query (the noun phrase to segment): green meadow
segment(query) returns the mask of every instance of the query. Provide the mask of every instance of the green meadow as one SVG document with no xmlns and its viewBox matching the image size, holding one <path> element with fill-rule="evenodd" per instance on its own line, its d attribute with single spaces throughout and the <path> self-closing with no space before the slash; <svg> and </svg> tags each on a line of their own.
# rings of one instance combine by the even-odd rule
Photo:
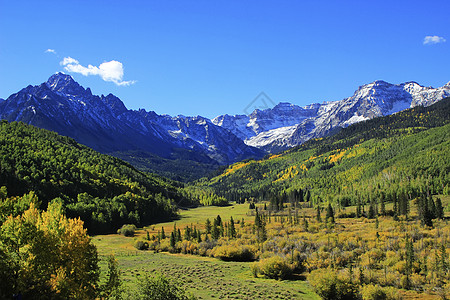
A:
<svg viewBox="0 0 450 300">
<path fill-rule="evenodd" d="M 141 277 L 145 274 L 151 274 L 155 272 L 159 272 L 177 281 L 179 285 L 200 299 L 320 299 L 312 290 L 311 286 L 302 278 L 298 280 L 279 280 L 267 279 L 260 277 L 254 278 L 251 272 L 251 262 L 225 262 L 215 258 L 190 255 L 159 253 L 152 251 L 138 251 L 132 245 L 135 237 L 126 237 L 117 234 L 101 235 L 93 237 L 94 244 L 97 246 L 100 258 L 102 271 L 106 269 L 106 255 L 114 254 L 118 261 L 124 283 L 125 289 L 135 289 Z M 180 228 L 192 224 L 202 228 L 207 218 L 211 220 L 219 214 L 226 221 L 232 216 L 237 220 L 244 218 L 245 222 L 253 220 L 254 216 L 247 215 L 248 209 L 248 203 L 222 207 L 202 207 L 180 211 L 180 219 L 173 222 L 163 223 L 145 228 L 150 232 L 160 230 L 163 225 L 167 233 L 173 229 L 174 223 Z M 136 236 L 143 236 L 146 232 L 142 229 L 137 231 Z"/>
</svg>

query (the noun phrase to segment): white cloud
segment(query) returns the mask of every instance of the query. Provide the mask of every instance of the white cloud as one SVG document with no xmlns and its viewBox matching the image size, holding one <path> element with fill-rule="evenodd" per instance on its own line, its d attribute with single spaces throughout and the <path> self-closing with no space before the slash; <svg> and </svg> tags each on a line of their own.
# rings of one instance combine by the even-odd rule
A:
<svg viewBox="0 0 450 300">
<path fill-rule="evenodd" d="M 63 61 L 60 62 L 60 64 L 64 66 L 70 64 L 79 64 L 79 62 L 77 60 L 70 57 L 64 57 Z"/>
<path fill-rule="evenodd" d="M 430 44 L 435 44 L 442 43 L 446 42 L 446 39 L 444 37 L 436 36 L 426 36 L 423 41 L 424 46 L 425 45 Z"/>
<path fill-rule="evenodd" d="M 46 50 L 45 49 L 45 53 L 51 53 L 56 54 L 56 51 L 54 49 L 50 49 L 50 48 Z"/>
<path fill-rule="evenodd" d="M 124 69 L 122 63 L 114 60 L 100 64 L 98 67 L 96 66 L 89 65 L 86 67 L 82 65 L 75 59 L 71 57 L 65 57 L 60 63 L 64 68 L 67 71 L 81 74 L 85 76 L 94 75 L 98 75 L 105 81 L 112 82 L 119 86 L 128 86 L 137 82 L 133 80 L 127 81 L 123 81 Z"/>
</svg>

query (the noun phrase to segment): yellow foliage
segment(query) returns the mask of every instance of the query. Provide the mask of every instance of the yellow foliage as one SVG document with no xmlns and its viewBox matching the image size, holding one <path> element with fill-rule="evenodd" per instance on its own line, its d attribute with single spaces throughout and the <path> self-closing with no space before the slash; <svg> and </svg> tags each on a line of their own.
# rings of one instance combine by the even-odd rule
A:
<svg viewBox="0 0 450 300">
<path fill-rule="evenodd" d="M 229 175 L 242 168 L 250 164 L 252 162 L 246 162 L 244 163 L 240 162 L 235 164 L 234 164 L 229 167 L 224 173 L 219 176 L 222 177 Z"/>
<path fill-rule="evenodd" d="M 290 167 L 289 167 L 284 171 L 282 171 L 279 178 L 275 181 L 273 182 L 277 182 L 282 181 L 287 179 L 292 178 L 297 175 L 298 175 L 299 171 L 298 172 L 297 167 L 298 166 L 294 165 Z"/>
<path fill-rule="evenodd" d="M 338 149 L 336 154 L 331 154 L 328 158 L 330 163 L 334 163 L 339 161 L 345 154 L 347 150 L 342 150 Z"/>
<path fill-rule="evenodd" d="M 20 276 L 18 281 L 24 292 L 34 292 L 33 288 L 40 292 L 45 287 L 50 287 L 51 291 L 63 298 L 70 298 L 83 299 L 92 298 L 95 294 L 96 284 L 98 280 L 98 262 L 96 249 L 83 226 L 83 222 L 79 219 L 68 219 L 62 213 L 61 203 L 51 203 L 48 207 L 47 211 L 41 212 L 31 203 L 30 208 L 21 215 L 14 218 L 10 216 L 1 227 L 2 234 L 5 238 L 9 236 L 21 242 L 12 250 L 18 252 L 11 256 L 11 260 L 18 259 L 19 271 Z"/>
</svg>

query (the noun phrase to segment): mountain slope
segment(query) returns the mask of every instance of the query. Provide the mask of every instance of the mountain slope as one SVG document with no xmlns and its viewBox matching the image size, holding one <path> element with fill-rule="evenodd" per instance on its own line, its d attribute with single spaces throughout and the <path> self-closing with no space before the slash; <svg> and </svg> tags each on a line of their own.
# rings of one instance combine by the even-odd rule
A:
<svg viewBox="0 0 450 300">
<path fill-rule="evenodd" d="M 128 110 L 120 99 L 111 94 L 104 96 L 94 96 L 89 89 L 85 89 L 75 82 L 71 76 L 59 73 L 50 77 L 48 81 L 38 86 L 30 86 L 0 102 L 0 118 L 10 121 L 20 121 L 69 136 L 81 143 L 103 153 L 110 153 L 121 152 L 121 157 L 127 159 L 126 151 L 134 151 L 140 153 L 156 155 L 166 159 L 172 159 L 187 160 L 206 164 L 206 169 L 212 169 L 221 164 L 226 164 L 250 157 L 260 157 L 263 153 L 257 149 L 246 145 L 232 133 L 222 127 L 214 125 L 210 120 L 200 117 L 186 117 L 182 116 L 172 117 L 165 115 L 161 116 L 153 112 Z M 151 169 L 151 164 L 144 160 L 145 168 Z"/>
<path fill-rule="evenodd" d="M 414 82 L 410 82 L 396 85 L 381 81 L 377 81 L 362 86 L 350 97 L 339 101 L 325 102 L 321 104 L 312 104 L 303 108 L 289 103 L 281 103 L 270 109 L 256 110 L 248 116 L 244 115 L 229 116 L 223 115 L 213 119 L 213 123 L 228 129 L 244 140 L 246 144 L 260 148 L 273 153 L 298 145 L 312 138 L 318 138 L 328 135 L 339 128 L 346 127 L 352 124 L 377 117 L 389 115 L 411 107 L 431 105 L 444 98 L 450 96 L 450 82 L 440 88 L 423 87 Z"/>
<path fill-rule="evenodd" d="M 0 128 L 0 186 L 6 186 L 9 196 L 20 196 L 31 191 L 35 191 L 44 209 L 52 199 L 57 198 L 62 201 L 68 215 L 73 217 L 80 216 L 91 232 L 106 232 L 115 230 L 123 224 L 128 223 L 139 225 L 148 224 L 163 220 L 167 220 L 175 216 L 175 204 L 185 200 L 186 196 L 178 184 L 160 177 L 140 172 L 127 163 L 113 157 L 101 154 L 85 146 L 76 143 L 73 139 L 58 135 L 52 132 L 22 123 L 2 121 Z"/>
<path fill-rule="evenodd" d="M 218 193 L 232 200 L 251 198 L 271 200 L 283 194 L 301 190 L 310 191 L 315 201 L 347 199 L 351 203 L 364 199 L 375 199 L 383 192 L 387 200 L 392 200 L 398 193 L 405 192 L 411 197 L 422 191 L 433 193 L 450 193 L 450 119 L 450 97 L 428 107 L 417 107 L 389 116 L 376 118 L 349 126 L 333 136 L 323 139 L 316 139 L 278 155 L 273 155 L 261 161 L 249 161 L 234 164 L 217 176 L 210 179 L 203 179 L 199 184 L 212 188 Z"/>
</svg>

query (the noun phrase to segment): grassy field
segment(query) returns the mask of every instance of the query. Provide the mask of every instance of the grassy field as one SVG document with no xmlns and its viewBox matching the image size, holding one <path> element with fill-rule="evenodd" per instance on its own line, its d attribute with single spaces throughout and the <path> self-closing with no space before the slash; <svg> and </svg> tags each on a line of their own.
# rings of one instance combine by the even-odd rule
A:
<svg viewBox="0 0 450 300">
<path fill-rule="evenodd" d="M 101 268 L 106 269 L 105 257 L 113 253 L 118 260 L 126 289 L 135 289 L 140 277 L 146 274 L 151 274 L 157 271 L 178 281 L 179 285 L 196 296 L 200 299 L 319 299 L 308 282 L 304 280 L 288 280 L 280 281 L 259 277 L 254 279 L 250 267 L 252 263 L 240 262 L 225 262 L 215 258 L 192 255 L 161 253 L 155 253 L 151 251 L 138 251 L 133 246 L 134 238 L 113 234 L 93 237 L 94 242 L 98 248 L 99 254 L 102 259 Z M 211 221 L 219 214 L 224 222 L 229 220 L 231 215 L 235 221 L 243 221 L 247 223 L 253 223 L 255 217 L 249 214 L 248 204 L 241 204 L 224 207 L 202 207 L 181 211 L 179 219 L 172 222 L 162 223 L 139 229 L 136 233 L 136 237 L 141 239 L 146 236 L 146 230 L 151 235 L 156 234 L 163 226 L 166 234 L 173 230 L 174 224 L 182 230 L 186 226 L 194 226 L 203 230 L 207 217 Z M 375 230 L 375 221 L 364 218 L 346 219 L 336 219 L 338 229 L 330 235 L 340 240 L 352 239 L 356 236 L 369 241 L 374 239 L 375 231 L 380 231 L 380 241 L 390 238 L 392 230 L 399 226 L 392 218 L 380 217 L 380 228 Z M 435 299 L 438 295 L 431 295 L 412 291 L 398 290 L 404 299 Z M 428 234 L 435 235 L 437 231 L 448 228 L 447 221 L 436 222 L 437 229 L 431 230 Z M 327 241 L 328 235 L 323 235 L 321 230 L 315 234 L 307 233 L 311 239 Z M 441 196 L 448 218 L 450 207 L 450 196 Z M 315 219 L 315 209 L 309 208 L 301 210 L 308 218 Z M 411 202 L 411 215 L 414 216 L 418 213 L 415 204 Z M 346 213 L 355 211 L 355 206 L 344 209 Z M 385 209 L 391 209 L 393 204 L 388 204 Z M 270 225 L 269 230 L 275 225 Z"/>
<path fill-rule="evenodd" d="M 306 280 L 288 280 L 282 281 L 253 277 L 250 268 L 251 263 L 239 262 L 225 262 L 215 258 L 186 255 L 162 253 L 155 253 L 151 251 L 137 251 L 132 245 L 134 238 L 126 237 L 115 234 L 110 235 L 103 235 L 92 237 L 98 249 L 100 257 L 104 258 L 113 253 L 118 260 L 126 289 L 135 289 L 140 276 L 157 271 L 176 279 L 183 288 L 191 292 L 200 299 L 319 299 Z M 223 220 L 228 220 L 232 215 L 235 220 L 243 220 L 247 221 L 254 220 L 253 216 L 247 215 L 248 209 L 248 204 L 243 204 L 224 207 L 202 207 L 181 211 L 181 218 L 174 222 L 164 223 L 146 228 L 152 233 L 164 227 L 166 232 L 170 232 L 173 228 L 174 223 L 181 228 L 192 223 L 199 228 L 203 226 L 207 218 L 211 220 L 219 214 Z M 137 236 L 142 236 L 147 233 L 143 230 L 138 230 Z M 101 265 L 103 270 L 107 267 L 103 258 Z"/>
<path fill-rule="evenodd" d="M 151 234 L 157 233 L 163 227 L 166 232 L 172 232 L 175 223 L 178 228 L 183 228 L 191 224 L 199 228 L 203 228 L 207 218 L 212 222 L 214 218 L 220 215 L 223 221 L 229 221 L 231 216 L 235 221 L 240 221 L 244 218 L 244 221 L 253 221 L 255 217 L 249 214 L 249 204 L 237 204 L 223 207 L 211 206 L 204 206 L 192 209 L 179 210 L 180 219 L 173 221 L 150 226 L 143 228 Z M 136 235 L 144 234 L 146 231 L 139 231 Z"/>
</svg>

